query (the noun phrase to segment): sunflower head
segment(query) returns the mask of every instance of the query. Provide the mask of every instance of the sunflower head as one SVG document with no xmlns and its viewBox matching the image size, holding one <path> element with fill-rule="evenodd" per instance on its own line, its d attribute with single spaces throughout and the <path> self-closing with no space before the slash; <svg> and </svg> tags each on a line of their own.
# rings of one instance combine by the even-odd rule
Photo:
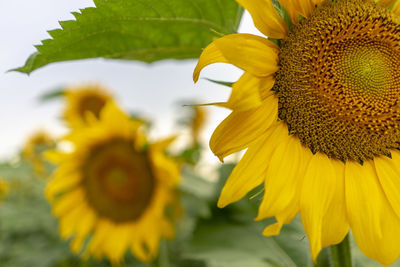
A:
<svg viewBox="0 0 400 267">
<path fill-rule="evenodd" d="M 99 118 L 101 111 L 107 102 L 112 101 L 112 96 L 108 93 L 106 89 L 97 85 L 84 85 L 86 86 L 73 87 L 66 90 L 65 95 L 66 101 L 66 105 L 63 117 L 72 128 L 79 127 L 83 126 L 87 124 L 91 117 Z"/>
<path fill-rule="evenodd" d="M 361 162 L 379 155 L 390 155 L 390 150 L 399 148 L 400 140 L 399 119 L 400 71 L 398 67 L 400 60 L 400 50 L 398 46 L 400 39 L 400 20 L 393 12 L 370 1 L 359 1 L 351 0 L 325 4 L 315 10 L 309 18 L 292 27 L 290 34 L 281 43 L 279 69 L 275 76 L 276 80 L 274 88 L 279 100 L 279 117 L 288 125 L 290 133 L 299 137 L 302 143 L 311 149 L 313 153 L 320 152 L 343 161 L 352 160 Z"/>
<path fill-rule="evenodd" d="M 228 155 L 243 149 L 248 149 L 227 181 L 222 191 L 218 205 L 223 207 L 243 197 L 253 188 L 264 183 L 264 194 L 257 219 L 275 217 L 277 223 L 267 227 L 263 233 L 268 236 L 279 234 L 281 227 L 300 213 L 302 222 L 310 241 L 312 257 L 314 261 L 322 248 L 341 242 L 351 227 L 355 240 L 364 254 L 384 264 L 392 264 L 400 255 L 398 243 L 400 232 L 400 102 L 400 1 L 388 0 L 277 0 L 237 0 L 251 15 L 258 30 L 269 38 L 247 34 L 231 34 L 215 40 L 205 48 L 194 71 L 193 77 L 196 82 L 202 68 L 210 64 L 219 62 L 232 64 L 244 70 L 244 74 L 233 84 L 231 95 L 227 102 L 219 105 L 231 109 L 232 113 L 218 126 L 210 140 L 210 147 L 221 160 Z"/>
<path fill-rule="evenodd" d="M 46 190 L 46 194 L 53 206 L 53 212 L 60 220 L 60 231 L 63 238 L 73 237 L 71 244 L 71 249 L 76 252 L 81 251 L 83 242 L 91 235 L 90 241 L 85 249 L 85 253 L 99 258 L 105 256 L 115 263 L 120 262 L 126 250 L 130 250 L 141 261 L 148 262 L 156 257 L 160 238 L 171 238 L 174 233 L 173 223 L 177 216 L 167 216 L 167 209 L 179 211 L 179 205 L 177 201 L 176 188 L 179 178 L 179 169 L 176 163 L 164 153 L 172 139 L 150 144 L 141 130 L 142 123 L 131 119 L 123 113 L 113 104 L 108 103 L 97 120 L 92 120 L 89 126 L 73 130 L 65 139 L 73 143 L 74 149 L 70 154 L 54 151 L 47 156 L 59 164 Z"/>
</svg>

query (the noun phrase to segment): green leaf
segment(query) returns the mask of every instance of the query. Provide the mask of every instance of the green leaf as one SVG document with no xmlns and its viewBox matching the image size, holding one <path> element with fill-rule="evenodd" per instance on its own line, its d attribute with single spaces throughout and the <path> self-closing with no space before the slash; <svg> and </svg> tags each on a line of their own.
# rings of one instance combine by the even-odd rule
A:
<svg viewBox="0 0 400 267">
<path fill-rule="evenodd" d="M 234 267 L 248 266 L 261 267 L 278 267 L 282 266 L 293 267 L 301 267 L 312 266 L 312 262 L 309 254 L 308 240 L 304 238 L 304 232 L 298 219 L 284 227 L 280 235 L 275 237 L 266 237 L 262 236 L 262 230 L 266 223 L 260 223 L 252 222 L 245 224 L 234 223 L 225 219 L 217 220 L 215 219 L 200 224 L 189 247 L 184 256 L 188 259 L 204 260 L 206 266 L 215 267 L 221 267 L 225 266 Z"/>
<path fill-rule="evenodd" d="M 232 87 L 234 83 L 232 82 L 219 81 L 207 78 L 205 79 L 207 80 L 214 83 L 225 86 L 230 87 Z"/>
<path fill-rule="evenodd" d="M 123 0 L 93 0 L 97 8 L 88 8 L 81 10 L 81 13 L 73 12 L 76 20 L 60 22 L 62 29 L 48 31 L 52 39 L 44 40 L 41 45 L 36 46 L 37 52 L 31 55 L 23 66 L 14 70 L 25 73 L 29 73 L 41 67 L 54 62 L 100 57 L 104 58 L 134 60 L 149 62 L 165 59 L 178 59 L 197 58 L 204 47 L 216 37 L 236 32 L 243 12 L 242 8 L 233 0 L 137 0 L 133 1 Z"/>
<path fill-rule="evenodd" d="M 180 183 L 180 188 L 185 192 L 192 194 L 198 197 L 203 199 L 208 200 L 212 198 L 216 195 L 215 182 L 213 182 L 209 181 L 193 172 L 194 171 L 190 168 L 187 167 L 182 169 L 182 174 L 184 178 L 181 184 Z"/>
</svg>

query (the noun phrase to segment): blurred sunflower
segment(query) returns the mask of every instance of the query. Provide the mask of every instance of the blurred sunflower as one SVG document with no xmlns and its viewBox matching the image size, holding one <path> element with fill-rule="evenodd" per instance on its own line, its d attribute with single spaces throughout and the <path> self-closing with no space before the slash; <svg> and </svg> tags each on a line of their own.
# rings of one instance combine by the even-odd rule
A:
<svg viewBox="0 0 400 267">
<path fill-rule="evenodd" d="M 97 85 L 83 85 L 85 86 L 73 87 L 70 88 L 65 91 L 66 105 L 63 116 L 71 128 L 81 127 L 86 125 L 88 121 L 88 116 L 93 116 L 99 118 L 102 109 L 106 103 L 113 100 L 111 95 L 107 91 L 106 89 Z"/>
<path fill-rule="evenodd" d="M 9 187 L 7 183 L 6 183 L 2 177 L 0 177 L 0 200 L 2 200 L 4 196 L 8 193 L 9 189 Z"/>
<path fill-rule="evenodd" d="M 201 130 L 202 130 L 204 126 L 206 121 L 207 115 L 205 108 L 200 106 L 194 106 L 193 109 L 193 116 L 191 122 L 192 139 L 194 144 L 197 144 L 201 141 L 199 141 Z"/>
<path fill-rule="evenodd" d="M 90 254 L 97 258 L 107 257 L 114 263 L 120 262 L 128 248 L 140 261 L 149 262 L 157 256 L 160 238 L 172 238 L 174 234 L 173 224 L 179 211 L 180 207 L 177 201 L 176 187 L 180 177 L 179 168 L 165 153 L 166 147 L 172 142 L 172 138 L 153 144 L 149 144 L 140 129 L 142 122 L 132 120 L 112 103 L 108 103 L 102 111 L 99 119 L 93 119 L 87 127 L 73 130 L 66 140 L 71 141 L 75 148 L 72 152 L 67 153 L 59 151 L 54 151 L 48 154 L 49 159 L 59 164 L 46 190 L 46 194 L 53 207 L 53 213 L 59 218 L 61 237 L 66 238 L 72 237 L 71 248 L 75 253 L 82 250 L 84 241 L 91 235 L 92 236 L 85 250 L 86 255 Z"/>
<path fill-rule="evenodd" d="M 53 149 L 55 145 L 55 141 L 46 131 L 40 130 L 30 136 L 27 140 L 25 144 L 24 148 L 22 152 L 22 157 L 28 161 L 32 164 L 35 172 L 41 175 L 45 174 L 45 160 L 43 154 L 44 151 L 48 149 Z"/>
<path fill-rule="evenodd" d="M 270 39 L 248 34 L 231 34 L 215 40 L 203 51 L 193 75 L 196 82 L 202 68 L 215 62 L 230 63 L 244 70 L 244 75 L 233 85 L 230 99 L 221 105 L 232 109 L 232 113 L 217 127 L 210 140 L 210 147 L 221 160 L 229 154 L 247 148 L 246 153 L 231 174 L 222 191 L 218 206 L 223 207 L 244 197 L 250 190 L 263 183 L 265 191 L 257 219 L 275 217 L 277 223 L 267 227 L 263 233 L 268 236 L 279 234 L 282 225 L 288 223 L 299 213 L 310 241 L 312 256 L 314 261 L 322 248 L 340 243 L 351 229 L 357 243 L 364 254 L 384 264 L 390 264 L 400 256 L 400 155 L 400 67 L 400 1 L 345 0 L 332 1 L 312 0 L 237 0 L 252 16 L 255 26 Z"/>
</svg>

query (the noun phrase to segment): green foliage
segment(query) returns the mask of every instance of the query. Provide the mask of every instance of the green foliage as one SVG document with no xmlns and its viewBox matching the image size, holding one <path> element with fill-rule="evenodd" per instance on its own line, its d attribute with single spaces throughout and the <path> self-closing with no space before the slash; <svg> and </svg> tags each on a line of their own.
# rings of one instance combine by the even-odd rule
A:
<svg viewBox="0 0 400 267">
<path fill-rule="evenodd" d="M 259 267 L 313 267 L 308 242 L 299 218 L 284 226 L 279 237 L 262 237 L 263 228 L 274 222 L 272 219 L 254 222 L 261 197 L 258 188 L 249 193 L 248 197 L 223 209 L 216 208 L 216 202 L 221 188 L 235 164 L 223 164 L 219 169 L 220 181 L 211 182 L 194 173 L 192 168 L 188 167 L 183 170 L 184 181 L 181 186 L 181 200 L 185 210 L 177 226 L 177 235 L 174 240 L 161 243 L 160 256 L 151 266 L 138 263 L 128 251 L 121 267 L 167 266 L 172 267 L 240 267 L 244 266 Z M 43 195 L 43 191 L 46 181 L 35 176 L 32 167 L 28 161 L 18 160 L 13 163 L 0 163 L 0 174 L 9 184 L 10 192 L 0 204 L 0 266 L 15 267 L 33 266 L 38 267 L 111 267 L 108 261 L 83 260 L 70 252 L 68 242 L 61 240 L 58 234 L 57 220 L 51 215 L 50 208 Z M 377 267 L 381 265 L 362 255 L 353 241 L 352 246 L 355 267 Z M 328 249 L 324 249 L 319 258 L 319 267 L 323 266 L 330 267 Z M 398 263 L 391 266 L 400 266 Z"/>
<path fill-rule="evenodd" d="M 60 22 L 62 29 L 48 31 L 52 39 L 44 40 L 41 45 L 36 46 L 37 52 L 31 55 L 24 66 L 15 70 L 26 73 L 30 73 L 35 70 L 50 63 L 62 61 L 101 57 L 104 58 L 134 60 L 149 62 L 165 59 L 178 59 L 197 58 L 200 54 L 202 49 L 216 37 L 236 32 L 243 10 L 234 0 L 142 0 L 138 1 L 116 0 L 94 0 L 96 8 L 88 8 L 81 10 L 81 13 L 73 12 L 76 20 Z"/>
<path fill-rule="evenodd" d="M 57 88 L 59 89 L 55 89 L 48 92 L 46 92 L 39 96 L 39 102 L 41 102 L 41 103 L 50 101 L 62 98 L 64 96 L 65 92 L 65 88 Z"/>
<path fill-rule="evenodd" d="M 71 255 L 69 252 L 68 244 L 61 242 L 58 236 L 57 224 L 55 219 L 50 214 L 50 208 L 44 198 L 42 193 L 44 185 L 44 181 L 36 178 L 33 174 L 32 166 L 26 162 L 19 162 L 15 165 L 7 164 L 0 164 L 0 176 L 4 177 L 9 185 L 10 192 L 0 204 L 0 265 L 13 267 L 28 266 L 36 266 L 43 267 L 58 266 L 57 264 L 63 262 L 65 267 L 67 262 L 76 262 L 77 258 Z"/>
<path fill-rule="evenodd" d="M 214 83 L 225 86 L 230 87 L 232 87 L 234 83 L 233 82 L 219 81 L 207 78 L 205 79 L 207 80 Z"/>
<path fill-rule="evenodd" d="M 58 226 L 56 218 L 51 215 L 50 206 L 45 199 L 43 193 L 46 182 L 45 180 L 34 175 L 33 166 L 28 162 L 24 160 L 19 160 L 13 164 L 7 163 L 0 164 L 0 176 L 3 177 L 9 186 L 9 193 L 0 204 L 0 266 L 15 267 L 35 266 L 36 267 L 110 267 L 111 265 L 108 261 L 104 260 L 99 262 L 91 259 L 84 260 L 70 252 L 68 242 L 59 238 Z M 131 256 L 126 257 L 126 264 L 121 265 L 121 267 L 141 267 L 148 266 L 139 263 Z"/>
</svg>

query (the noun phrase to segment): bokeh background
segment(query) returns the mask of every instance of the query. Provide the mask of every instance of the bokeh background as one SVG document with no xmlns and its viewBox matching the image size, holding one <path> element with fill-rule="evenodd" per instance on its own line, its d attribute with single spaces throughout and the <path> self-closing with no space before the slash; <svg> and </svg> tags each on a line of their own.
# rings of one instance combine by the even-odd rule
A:
<svg viewBox="0 0 400 267">
<path fill-rule="evenodd" d="M 30 76 L 16 72 L 6 72 L 9 70 L 23 65 L 28 56 L 35 51 L 34 45 L 49 37 L 46 31 L 60 27 L 58 21 L 74 19 L 70 12 L 95 5 L 91 0 L 44 0 L 30 1 L 17 0 L 13 1 L 0 1 L 0 31 L 2 38 L 0 45 L 0 124 L 2 125 L 0 143 L 0 159 L 10 159 L 23 146 L 24 142 L 31 133 L 40 128 L 59 136 L 65 132 L 65 128 L 58 118 L 62 109 L 62 101 L 53 101 L 43 104 L 38 101 L 39 97 L 45 93 L 62 87 L 78 85 L 90 82 L 98 83 L 109 88 L 123 108 L 132 112 L 137 112 L 154 121 L 152 133 L 158 137 L 174 134 L 176 127 L 174 123 L 184 110 L 182 103 L 196 101 L 204 103 L 222 101 L 228 98 L 230 89 L 212 83 L 202 78 L 196 85 L 191 79 L 196 60 L 179 61 L 167 60 L 150 64 L 129 61 L 94 59 L 52 64 L 33 72 Z M 226 64 L 214 64 L 203 71 L 201 77 L 230 81 L 235 81 L 242 71 Z M 202 134 L 203 141 L 207 143 L 212 131 L 228 112 L 225 108 L 209 107 L 208 122 Z M 251 21 L 250 16 L 246 13 L 243 18 L 239 31 L 257 33 Z M 202 159 L 212 164 L 218 162 L 208 148 Z"/>
</svg>

